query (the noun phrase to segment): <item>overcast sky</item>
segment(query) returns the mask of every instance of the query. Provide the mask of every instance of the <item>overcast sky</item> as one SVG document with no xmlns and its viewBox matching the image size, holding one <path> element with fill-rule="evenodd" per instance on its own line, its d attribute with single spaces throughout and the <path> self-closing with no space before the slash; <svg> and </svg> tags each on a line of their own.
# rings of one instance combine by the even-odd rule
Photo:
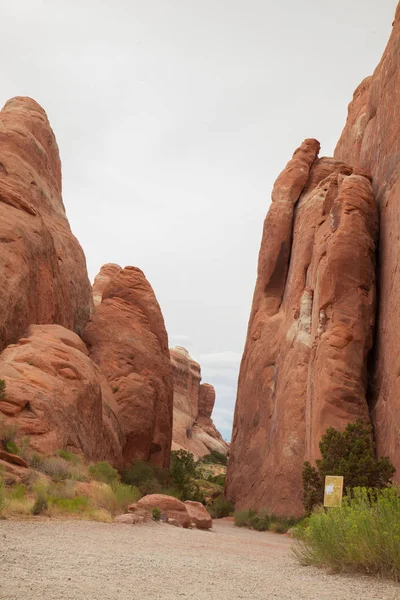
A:
<svg viewBox="0 0 400 600">
<path fill-rule="evenodd" d="M 0 87 L 2 103 L 16 95 L 29 95 L 46 109 L 59 144 L 63 168 L 64 201 L 71 226 L 84 249 L 91 280 L 104 262 L 138 266 L 145 272 L 162 307 L 171 345 L 184 345 L 202 365 L 203 380 L 214 384 L 218 395 L 213 418 L 225 437 L 229 438 L 235 399 L 237 371 L 244 343 L 255 278 L 261 232 L 274 180 L 304 137 L 315 137 L 321 142 L 323 155 L 330 155 L 345 123 L 347 105 L 357 84 L 375 69 L 390 33 L 396 0 L 121 0 L 0 0 L 0 40 L 1 52 Z"/>
</svg>

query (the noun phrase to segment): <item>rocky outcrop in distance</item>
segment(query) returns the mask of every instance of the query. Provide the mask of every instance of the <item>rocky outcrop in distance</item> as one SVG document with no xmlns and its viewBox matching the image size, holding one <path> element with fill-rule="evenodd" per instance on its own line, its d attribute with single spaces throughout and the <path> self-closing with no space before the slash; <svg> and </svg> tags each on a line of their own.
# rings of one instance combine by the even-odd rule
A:
<svg viewBox="0 0 400 600">
<path fill-rule="evenodd" d="M 298 515 L 302 513 L 302 487 L 301 474 L 303 462 L 317 458 L 319 440 L 329 425 L 341 429 L 358 418 L 369 419 L 367 400 L 367 357 L 372 346 L 375 314 L 375 254 L 378 229 L 378 212 L 369 176 L 363 171 L 334 158 L 318 158 L 319 142 L 308 138 L 296 151 L 274 185 L 271 205 L 265 221 L 259 257 L 257 279 L 240 373 L 227 480 L 227 496 L 236 503 L 236 508 L 266 508 L 278 514 Z"/>
<path fill-rule="evenodd" d="M 228 445 L 216 428 L 211 418 L 216 396 L 214 387 L 208 383 L 201 384 L 201 369 L 199 364 L 193 360 L 189 353 L 185 348 L 178 346 L 170 350 L 174 386 L 173 399 L 173 423 L 172 446 L 173 450 L 183 449 L 193 453 L 195 457 L 199 458 L 208 454 L 213 450 L 225 455 L 228 451 Z"/>
<path fill-rule="evenodd" d="M 17 97 L 7 102 L 0 114 L 0 346 L 0 350 L 19 339 L 31 324 L 56 323 L 81 334 L 88 320 L 92 306 L 91 289 L 87 273 L 84 254 L 78 242 L 71 232 L 61 196 L 61 165 L 56 141 L 45 111 L 31 98 Z"/>
</svg>

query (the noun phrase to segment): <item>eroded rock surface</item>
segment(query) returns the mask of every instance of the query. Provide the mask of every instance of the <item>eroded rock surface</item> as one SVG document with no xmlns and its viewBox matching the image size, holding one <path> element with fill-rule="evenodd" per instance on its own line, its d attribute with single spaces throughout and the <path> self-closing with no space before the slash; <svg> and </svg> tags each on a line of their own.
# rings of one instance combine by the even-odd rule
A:
<svg viewBox="0 0 400 600">
<path fill-rule="evenodd" d="M 8 101 L 0 113 L 0 346 L 0 350 L 17 340 L 31 324 L 57 323 L 78 333 L 82 332 L 89 318 L 92 303 L 91 289 L 86 270 L 85 258 L 79 243 L 72 234 L 65 212 L 61 194 L 61 165 L 56 141 L 45 112 L 35 101 L 29 98 L 18 97 Z"/>
<path fill-rule="evenodd" d="M 370 376 L 369 403 L 376 437 L 378 454 L 390 457 L 397 470 L 395 480 L 400 483 L 400 336 L 400 312 L 399 308 L 400 288 L 400 274 L 398 268 L 400 245 L 399 237 L 400 225 L 400 96 L 400 4 L 394 18 L 392 34 L 380 62 L 372 76 L 366 78 L 358 87 L 349 106 L 347 121 L 335 151 L 335 157 L 367 170 L 372 174 L 374 191 L 380 207 L 380 226 L 379 249 L 377 260 L 377 273 L 379 292 L 378 315 L 373 352 L 370 364 Z"/>
<path fill-rule="evenodd" d="M 318 454 L 318 442 L 328 426 L 341 428 L 360 417 L 369 419 L 366 397 L 366 360 L 372 344 L 375 309 L 375 247 L 378 229 L 377 209 L 370 181 L 366 174 L 332 158 L 318 158 L 319 142 L 310 138 L 303 143 L 276 181 L 272 194 L 272 203 L 265 221 L 259 257 L 257 279 L 240 373 L 227 480 L 227 496 L 236 503 L 236 508 L 266 508 L 277 513 L 297 515 L 302 513 L 301 497 L 302 493 L 301 473 L 303 460 L 314 460 Z"/>
<path fill-rule="evenodd" d="M 125 465 L 137 460 L 149 461 L 156 466 L 165 467 L 169 465 L 172 431 L 173 390 L 172 373 L 168 345 L 168 339 L 160 307 L 149 283 L 140 269 L 134 267 L 118 268 L 112 265 L 115 272 L 102 291 L 102 300 L 95 310 L 85 330 L 83 337 L 88 346 L 91 358 L 100 368 L 111 386 L 118 409 L 118 415 L 125 438 L 123 453 Z"/>
<path fill-rule="evenodd" d="M 29 436 L 31 449 L 43 454 L 51 454 L 62 447 L 84 456 L 90 460 L 108 460 L 118 467 L 122 466 L 122 448 L 123 438 L 117 418 L 117 407 L 111 390 L 100 370 L 90 359 L 85 345 L 75 333 L 58 325 L 31 325 L 25 338 L 21 338 L 17 344 L 10 345 L 0 354 L 0 378 L 6 382 L 5 398 L 0 401 L 0 416 L 4 421 L 17 427 L 18 437 Z"/>
<path fill-rule="evenodd" d="M 211 384 L 200 384 L 201 378 L 201 372 L 200 365 L 194 361 L 187 350 L 182 347 L 170 348 L 174 385 L 174 400 L 172 450 L 183 449 L 193 453 L 198 458 L 208 454 L 213 450 L 226 455 L 228 450 L 228 445 L 223 439 L 212 421 L 211 416 L 215 401 L 215 390 Z"/>
</svg>

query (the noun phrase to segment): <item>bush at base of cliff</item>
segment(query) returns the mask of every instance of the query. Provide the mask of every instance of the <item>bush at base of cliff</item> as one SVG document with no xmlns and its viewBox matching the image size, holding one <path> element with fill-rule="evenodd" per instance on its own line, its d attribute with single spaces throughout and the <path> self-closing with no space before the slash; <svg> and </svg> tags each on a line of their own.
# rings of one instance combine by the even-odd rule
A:
<svg viewBox="0 0 400 600">
<path fill-rule="evenodd" d="M 234 508 L 232 503 L 221 498 L 217 498 L 211 505 L 207 506 L 207 509 L 213 519 L 222 518 L 227 517 L 233 515 Z"/>
<path fill-rule="evenodd" d="M 246 527 L 254 529 L 258 531 L 272 531 L 276 533 L 285 533 L 296 524 L 300 520 L 293 517 L 279 517 L 272 513 L 269 513 L 263 509 L 258 512 L 252 508 L 247 510 L 243 510 L 237 511 L 234 515 L 234 521 L 236 526 L 241 527 Z"/>
<path fill-rule="evenodd" d="M 307 520 L 307 526 L 295 528 L 295 542 L 294 553 L 301 562 L 307 565 L 328 566 L 336 570 L 345 571 L 363 572 L 392 578 L 400 581 L 400 491 L 394 487 L 381 490 L 362 488 L 355 488 L 344 498 L 342 507 L 325 510 L 319 507 Z"/>
<path fill-rule="evenodd" d="M 216 464 L 227 465 L 227 456 L 217 451 L 213 450 L 210 453 L 202 457 L 199 461 L 199 463 L 208 464 Z"/>
<path fill-rule="evenodd" d="M 316 469 L 308 462 L 304 463 L 302 472 L 303 488 L 303 503 L 306 513 L 309 515 L 314 506 L 322 503 L 323 498 L 325 475 L 340 475 L 344 477 L 344 490 L 351 489 L 357 487 L 368 487 L 380 489 L 388 486 L 395 472 L 395 468 L 387 456 L 378 460 L 375 455 L 375 445 L 372 434 L 372 427 L 359 419 L 353 424 L 348 424 L 342 433 L 330 427 L 322 437 L 319 446 L 322 458 L 316 461 Z"/>
</svg>

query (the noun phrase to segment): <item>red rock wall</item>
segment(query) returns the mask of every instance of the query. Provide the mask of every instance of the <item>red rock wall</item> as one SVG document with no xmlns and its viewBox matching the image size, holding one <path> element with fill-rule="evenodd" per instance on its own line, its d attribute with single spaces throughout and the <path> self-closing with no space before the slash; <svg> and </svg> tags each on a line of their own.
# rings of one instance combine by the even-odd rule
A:
<svg viewBox="0 0 400 600">
<path fill-rule="evenodd" d="M 400 247 L 400 102 L 400 4 L 396 12 L 392 33 L 381 60 L 372 76 L 365 79 L 356 90 L 349 106 L 347 122 L 335 151 L 335 156 L 356 166 L 367 169 L 372 174 L 374 191 L 380 208 L 380 224 L 379 251 L 377 260 L 378 300 L 378 314 L 373 353 L 371 359 L 369 401 L 376 436 L 378 453 L 390 457 L 397 470 L 395 478 L 400 483 L 400 312 L 399 308 L 400 290 L 400 275 L 398 267 Z"/>
<path fill-rule="evenodd" d="M 358 417 L 369 418 L 366 397 L 366 359 L 371 346 L 375 311 L 375 246 L 377 234 L 377 210 L 369 179 L 340 161 L 327 158 L 318 159 L 319 143 L 315 140 L 305 140 L 274 184 L 272 203 L 265 221 L 259 257 L 258 274 L 239 380 L 227 481 L 227 496 L 236 503 L 237 508 L 264 507 L 277 513 L 297 515 L 302 514 L 302 496 L 301 471 L 304 460 L 314 460 L 317 456 L 319 439 L 329 425 L 341 428 Z"/>
<path fill-rule="evenodd" d="M 86 270 L 85 257 L 79 244 L 71 232 L 65 212 L 61 194 L 61 167 L 57 144 L 45 112 L 35 101 L 28 98 L 14 98 L 6 103 L 0 114 L 0 290 L 0 350 L 10 343 L 17 341 L 31 324 L 59 324 L 78 333 L 82 332 L 89 318 L 92 304 L 91 289 Z"/>
<path fill-rule="evenodd" d="M 113 391 L 115 400 L 118 406 L 118 416 L 125 438 L 123 453 L 125 465 L 137 460 L 149 461 L 155 465 L 165 467 L 169 465 L 172 431 L 173 390 L 172 373 L 168 345 L 168 339 L 160 307 L 149 283 L 141 270 L 134 267 L 118 269 L 102 292 L 102 301 L 95 310 L 85 330 L 83 338 L 89 348 L 90 356 L 103 372 Z"/>
<path fill-rule="evenodd" d="M 51 454 L 60 449 L 65 448 L 83 455 L 90 460 L 108 460 L 118 467 L 122 467 L 122 434 L 117 418 L 117 407 L 111 390 L 100 370 L 90 359 L 85 345 L 76 334 L 58 325 L 33 325 L 28 329 L 26 337 L 20 339 L 18 344 L 9 345 L 0 355 L 0 378 L 6 382 L 6 398 L 0 402 L 0 415 L 2 419 L 17 427 L 19 437 L 26 435 L 30 437 L 30 448 L 42 454 Z"/>
</svg>

